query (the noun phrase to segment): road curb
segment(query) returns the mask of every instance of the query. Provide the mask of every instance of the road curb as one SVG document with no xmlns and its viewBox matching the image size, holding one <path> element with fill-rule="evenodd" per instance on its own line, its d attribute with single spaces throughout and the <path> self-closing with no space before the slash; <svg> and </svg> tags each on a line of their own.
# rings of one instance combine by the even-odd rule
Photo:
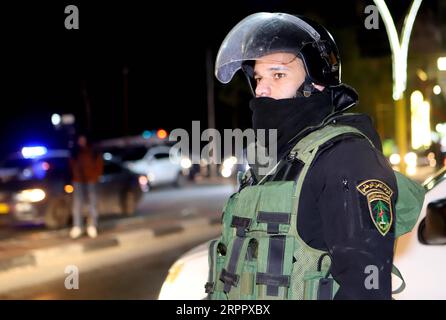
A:
<svg viewBox="0 0 446 320">
<path fill-rule="evenodd" d="M 26 253 L 28 254 L 21 255 L 5 258 L 0 259 L 0 272 L 8 271 L 12 269 L 17 268 L 31 266 L 36 266 L 37 264 L 37 260 L 33 253 Z"/>
<path fill-rule="evenodd" d="M 215 226 L 217 220 L 213 218 L 198 218 L 185 221 L 172 225 L 154 228 L 139 228 L 134 230 L 122 232 L 112 236 L 106 236 L 102 238 L 90 239 L 82 243 L 74 243 L 52 246 L 45 248 L 33 249 L 23 254 L 15 256 L 0 258 L 0 273 L 24 267 L 30 268 L 37 268 L 50 265 L 54 259 L 59 259 L 68 256 L 72 257 L 77 256 L 81 256 L 102 250 L 119 247 L 123 247 L 138 244 L 149 243 L 152 239 L 186 231 L 191 228 L 210 226 Z"/>
</svg>

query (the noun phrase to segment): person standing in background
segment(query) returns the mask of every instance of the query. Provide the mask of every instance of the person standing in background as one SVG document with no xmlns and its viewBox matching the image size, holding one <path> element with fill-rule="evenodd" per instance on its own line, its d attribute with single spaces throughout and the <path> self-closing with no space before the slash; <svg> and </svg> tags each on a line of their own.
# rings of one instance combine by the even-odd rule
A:
<svg viewBox="0 0 446 320">
<path fill-rule="evenodd" d="M 70 166 L 73 185 L 74 186 L 72 211 L 73 217 L 73 226 L 70 232 L 70 237 L 73 239 L 79 238 L 83 232 L 82 205 L 84 201 L 85 192 L 88 197 L 90 218 L 88 222 L 87 231 L 88 236 L 92 238 L 97 237 L 98 216 L 97 205 L 96 185 L 103 172 L 103 161 L 101 155 L 94 151 L 85 135 L 80 135 L 77 141 L 77 145 L 70 159 Z"/>
</svg>

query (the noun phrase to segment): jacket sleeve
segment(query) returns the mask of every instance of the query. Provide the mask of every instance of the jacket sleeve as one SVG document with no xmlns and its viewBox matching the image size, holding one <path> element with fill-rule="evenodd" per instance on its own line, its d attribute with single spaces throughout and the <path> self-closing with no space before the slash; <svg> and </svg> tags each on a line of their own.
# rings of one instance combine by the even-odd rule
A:
<svg viewBox="0 0 446 320">
<path fill-rule="evenodd" d="M 391 273 L 394 247 L 395 201 L 397 194 L 396 180 L 392 169 L 385 157 L 371 146 L 368 141 L 360 138 L 349 138 L 338 143 L 328 151 L 320 167 L 323 185 L 317 201 L 318 210 L 321 216 L 325 243 L 332 258 L 331 272 L 340 287 L 334 299 L 391 299 Z"/>
</svg>

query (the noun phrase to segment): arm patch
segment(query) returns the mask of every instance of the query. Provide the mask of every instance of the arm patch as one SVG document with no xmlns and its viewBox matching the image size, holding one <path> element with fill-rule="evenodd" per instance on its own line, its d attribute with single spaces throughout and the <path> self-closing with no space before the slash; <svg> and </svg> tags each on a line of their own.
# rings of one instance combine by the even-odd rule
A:
<svg viewBox="0 0 446 320">
<path fill-rule="evenodd" d="M 361 204 L 361 209 L 366 210 L 369 214 L 375 228 L 379 231 L 382 236 L 385 236 L 391 229 L 393 221 L 393 214 L 391 197 L 394 191 L 385 183 L 379 180 L 372 179 L 370 180 L 366 180 L 358 184 L 356 188 L 360 193 L 363 196 L 360 202 Z M 367 204 L 365 209 L 364 201 Z"/>
</svg>

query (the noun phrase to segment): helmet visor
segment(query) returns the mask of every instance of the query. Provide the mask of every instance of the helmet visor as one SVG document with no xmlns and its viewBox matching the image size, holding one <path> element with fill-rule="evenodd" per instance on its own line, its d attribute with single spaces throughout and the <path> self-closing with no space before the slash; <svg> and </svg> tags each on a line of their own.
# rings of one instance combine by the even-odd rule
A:
<svg viewBox="0 0 446 320">
<path fill-rule="evenodd" d="M 244 61 L 253 60 L 258 60 L 267 55 L 278 52 L 292 53 L 297 56 L 306 44 L 319 41 L 320 37 L 319 33 L 307 23 L 295 16 L 282 13 L 267 13 L 263 12 L 250 15 L 237 24 L 228 34 L 224 40 L 218 52 L 215 67 L 215 75 L 220 82 L 227 84 L 241 67 Z M 277 63 L 287 63 L 290 61 L 270 61 Z"/>
</svg>

